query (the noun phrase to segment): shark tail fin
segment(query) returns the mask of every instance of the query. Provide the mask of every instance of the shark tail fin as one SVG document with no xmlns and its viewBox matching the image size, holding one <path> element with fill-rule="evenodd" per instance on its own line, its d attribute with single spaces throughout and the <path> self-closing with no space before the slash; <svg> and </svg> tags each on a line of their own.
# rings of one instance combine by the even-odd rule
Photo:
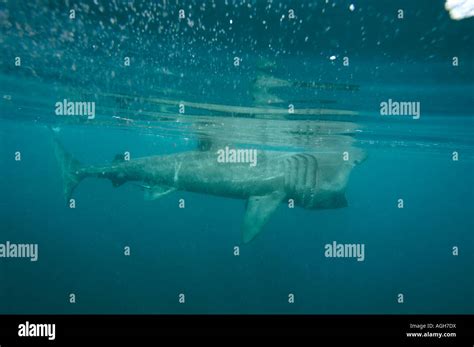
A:
<svg viewBox="0 0 474 347">
<path fill-rule="evenodd" d="M 74 190 L 82 179 L 83 178 L 82 171 L 82 167 L 78 160 L 77 160 L 69 153 L 65 150 L 63 146 L 56 137 L 53 139 L 54 143 L 54 149 L 56 158 L 60 167 L 63 184 L 64 198 L 65 196 L 66 203 L 68 203 L 72 196 Z"/>
</svg>

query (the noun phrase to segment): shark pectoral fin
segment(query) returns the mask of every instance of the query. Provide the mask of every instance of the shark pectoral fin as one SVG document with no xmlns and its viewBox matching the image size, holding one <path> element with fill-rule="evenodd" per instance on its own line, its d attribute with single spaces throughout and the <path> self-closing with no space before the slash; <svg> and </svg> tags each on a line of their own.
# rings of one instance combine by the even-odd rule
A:
<svg viewBox="0 0 474 347">
<path fill-rule="evenodd" d="M 155 200 L 167 195 L 170 193 L 174 192 L 176 189 L 172 187 L 162 186 L 155 186 L 149 187 L 141 186 L 146 189 L 145 190 L 144 196 L 145 200 Z"/>
<path fill-rule="evenodd" d="M 254 239 L 266 223 L 271 215 L 277 208 L 285 197 L 286 193 L 277 191 L 264 196 L 253 196 L 248 199 L 247 207 L 242 228 L 243 242 L 247 243 Z"/>
</svg>

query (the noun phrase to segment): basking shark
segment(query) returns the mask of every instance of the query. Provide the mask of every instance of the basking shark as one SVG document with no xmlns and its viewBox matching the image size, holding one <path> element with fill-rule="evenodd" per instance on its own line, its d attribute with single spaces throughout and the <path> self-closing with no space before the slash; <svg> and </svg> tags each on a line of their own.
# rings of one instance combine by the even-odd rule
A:
<svg viewBox="0 0 474 347">
<path fill-rule="evenodd" d="M 354 166 L 364 160 L 366 154 L 360 149 L 352 146 L 347 152 L 348 157 L 343 158 L 343 152 L 315 152 L 295 153 L 261 150 L 256 151 L 258 159 L 255 166 L 240 162 L 219 162 L 217 152 L 211 148 L 173 154 L 144 157 L 125 161 L 123 155 L 119 155 L 109 164 L 93 166 L 83 166 L 69 153 L 64 148 L 55 137 L 54 143 L 56 156 L 61 168 L 65 196 L 68 202 L 74 190 L 83 179 L 91 177 L 109 179 L 116 188 L 129 181 L 140 185 L 149 199 L 156 199 L 178 190 L 246 200 L 247 204 L 242 227 L 242 235 L 244 243 L 251 241 L 258 235 L 272 214 L 282 202 L 289 203 L 290 199 L 294 205 L 309 209 L 330 209 L 347 207 L 345 191 L 349 176 Z"/>
</svg>

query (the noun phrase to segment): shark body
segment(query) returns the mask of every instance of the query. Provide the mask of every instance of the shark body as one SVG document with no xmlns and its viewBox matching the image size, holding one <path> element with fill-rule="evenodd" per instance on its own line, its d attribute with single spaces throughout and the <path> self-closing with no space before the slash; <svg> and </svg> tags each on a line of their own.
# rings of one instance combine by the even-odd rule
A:
<svg viewBox="0 0 474 347">
<path fill-rule="evenodd" d="M 247 163 L 218 163 L 216 152 L 212 150 L 194 151 L 175 154 L 145 157 L 126 161 L 118 155 L 111 164 L 92 166 L 83 166 L 55 140 L 55 151 L 62 170 L 65 197 L 69 200 L 78 184 L 85 178 L 92 177 L 109 179 L 117 187 L 127 182 L 135 182 L 145 190 L 145 196 L 151 199 L 156 199 L 177 190 L 186 191 L 246 200 L 247 206 L 242 228 L 243 242 L 248 243 L 259 233 L 272 214 L 283 201 L 293 200 L 295 205 L 309 209 L 341 208 L 347 206 L 345 191 L 350 172 L 355 165 L 364 159 L 365 155 L 359 148 L 352 148 L 349 160 L 344 160 L 341 153 L 293 153 L 274 151 L 258 151 L 258 165 L 252 167 Z"/>
</svg>

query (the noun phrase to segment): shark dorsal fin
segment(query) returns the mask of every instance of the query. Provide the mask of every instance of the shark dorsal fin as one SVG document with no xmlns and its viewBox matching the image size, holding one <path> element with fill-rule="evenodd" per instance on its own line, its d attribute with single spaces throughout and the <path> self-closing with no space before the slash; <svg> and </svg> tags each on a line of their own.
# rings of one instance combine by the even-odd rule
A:
<svg viewBox="0 0 474 347">
<path fill-rule="evenodd" d="M 247 207 L 242 228 L 242 234 L 244 243 L 247 243 L 254 239 L 260 232 L 272 214 L 285 197 L 286 195 L 284 192 L 276 191 L 264 196 L 251 196 L 247 202 Z"/>
<path fill-rule="evenodd" d="M 204 136 L 202 135 L 198 137 L 197 147 L 199 151 L 207 151 L 211 150 L 214 146 L 214 144 L 212 138 L 209 136 Z"/>
<path fill-rule="evenodd" d="M 120 163 L 125 161 L 125 155 L 121 153 L 120 154 L 116 154 L 113 160 L 113 163 Z"/>
</svg>

